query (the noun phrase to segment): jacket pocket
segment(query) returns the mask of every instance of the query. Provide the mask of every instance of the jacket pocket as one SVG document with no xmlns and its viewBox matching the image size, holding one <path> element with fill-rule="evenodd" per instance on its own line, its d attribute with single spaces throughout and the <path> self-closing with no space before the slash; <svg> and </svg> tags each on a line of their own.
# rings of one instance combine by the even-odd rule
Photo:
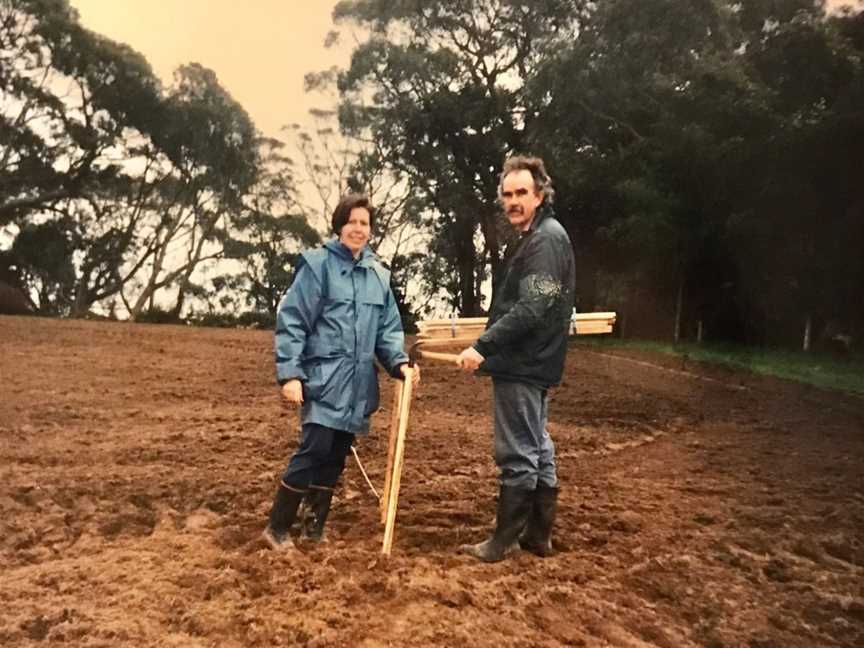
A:
<svg viewBox="0 0 864 648">
<path fill-rule="evenodd" d="M 380 400 L 380 391 L 378 378 L 379 368 L 374 362 L 368 362 L 370 369 L 364 376 L 364 382 L 366 382 L 367 391 L 366 392 L 367 396 L 363 412 L 364 418 L 369 416 L 379 408 Z"/>
<path fill-rule="evenodd" d="M 337 406 L 341 389 L 338 378 L 344 358 L 340 357 L 323 357 L 310 362 L 306 371 L 308 379 L 305 385 L 304 398 L 325 402 Z"/>
<path fill-rule="evenodd" d="M 374 352 L 376 341 L 379 331 L 381 320 L 384 314 L 384 295 L 380 288 L 368 285 L 358 298 L 358 310 L 357 314 L 361 329 L 365 333 L 357 340 L 361 359 L 365 360 L 367 356 L 371 356 Z"/>
<path fill-rule="evenodd" d="M 326 331 L 324 332 L 317 332 L 312 335 L 307 343 L 304 351 L 304 355 L 309 362 L 319 362 L 324 359 L 331 358 L 344 354 L 345 350 L 344 342 L 338 332 L 332 331 Z"/>
</svg>

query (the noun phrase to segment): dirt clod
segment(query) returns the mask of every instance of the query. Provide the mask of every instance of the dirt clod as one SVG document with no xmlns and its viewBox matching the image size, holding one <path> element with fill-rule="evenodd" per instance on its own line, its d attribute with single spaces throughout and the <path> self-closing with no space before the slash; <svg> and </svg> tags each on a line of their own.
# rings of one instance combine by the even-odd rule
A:
<svg viewBox="0 0 864 648">
<path fill-rule="evenodd" d="M 352 459 L 336 492 L 325 544 L 302 543 L 289 557 L 265 549 L 260 538 L 277 480 L 298 439 L 298 413 L 281 402 L 273 378 L 271 333 L 0 316 L 0 565 L 0 643 L 7 645 L 156 646 L 519 646 L 652 647 L 857 648 L 864 645 L 864 434 L 864 400 L 688 362 L 687 372 L 661 370 L 672 361 L 645 352 L 572 350 L 563 387 L 550 392 L 550 429 L 556 445 L 561 489 L 554 556 L 544 559 L 523 553 L 489 566 L 455 553 L 460 544 L 484 539 L 494 519 L 496 484 L 492 457 L 490 384 L 444 365 L 426 364 L 409 427 L 393 555 L 383 559 L 378 504 Z M 393 384 L 382 378 L 382 405 L 371 436 L 357 440 L 356 450 L 377 489 L 383 485 Z"/>
</svg>

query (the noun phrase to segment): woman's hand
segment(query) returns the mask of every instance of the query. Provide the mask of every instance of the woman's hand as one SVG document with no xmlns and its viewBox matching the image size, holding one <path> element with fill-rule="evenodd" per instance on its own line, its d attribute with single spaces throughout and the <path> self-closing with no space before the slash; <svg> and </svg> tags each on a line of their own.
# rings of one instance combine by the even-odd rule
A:
<svg viewBox="0 0 864 648">
<path fill-rule="evenodd" d="M 412 381 L 412 386 L 417 387 L 420 382 L 420 366 L 415 364 L 413 368 Z M 399 370 L 404 380 L 406 374 L 406 369 L 410 366 L 406 363 L 399 366 Z"/>
<path fill-rule="evenodd" d="M 287 401 L 293 404 L 303 404 L 302 382 L 298 379 L 292 379 L 282 385 L 282 394 Z"/>
</svg>

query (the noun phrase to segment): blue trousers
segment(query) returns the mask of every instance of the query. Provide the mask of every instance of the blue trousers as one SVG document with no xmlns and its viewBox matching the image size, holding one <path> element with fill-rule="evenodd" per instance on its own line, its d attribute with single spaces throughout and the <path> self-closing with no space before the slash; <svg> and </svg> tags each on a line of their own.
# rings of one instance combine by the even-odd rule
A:
<svg viewBox="0 0 864 648">
<path fill-rule="evenodd" d="M 499 483 L 504 486 L 533 490 L 539 485 L 552 488 L 557 486 L 554 444 L 547 430 L 547 390 L 531 384 L 493 379 L 494 433 L 494 457 L 499 470 Z"/>
<path fill-rule="evenodd" d="M 281 480 L 285 485 L 304 489 L 310 485 L 334 487 L 344 469 L 347 455 L 354 441 L 354 434 L 333 429 L 314 423 L 307 423 L 302 426 L 300 444 L 291 458 Z"/>
</svg>

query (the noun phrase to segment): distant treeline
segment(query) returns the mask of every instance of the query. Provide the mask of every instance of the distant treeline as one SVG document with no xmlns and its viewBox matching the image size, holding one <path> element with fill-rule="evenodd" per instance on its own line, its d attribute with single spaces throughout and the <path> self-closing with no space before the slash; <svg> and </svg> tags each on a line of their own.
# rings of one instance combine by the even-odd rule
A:
<svg viewBox="0 0 864 648">
<path fill-rule="evenodd" d="M 293 163 L 280 142 L 260 137 L 243 108 L 198 63 L 179 67 L 173 86 L 163 89 L 140 54 L 81 28 L 66 0 L 0 2 L 2 119 L 0 185 L 0 280 L 17 290 L 32 311 L 77 317 L 95 309 L 140 319 L 170 299 L 173 317 L 220 317 L 248 311 L 271 315 L 299 250 L 326 234 L 298 198 L 297 176 L 370 192 L 382 208 L 377 244 L 393 269 L 394 284 L 408 321 L 442 301 L 464 316 L 480 314 L 485 290 L 499 265 L 510 234 L 496 204 L 497 172 L 510 152 L 542 155 L 556 185 L 555 209 L 577 247 L 579 310 L 617 310 L 620 335 L 704 339 L 799 347 L 864 332 L 864 32 L 861 10 L 829 16 L 814 0 L 571 0 L 430 2 L 343 1 L 334 10 L 335 27 L 359 39 L 348 69 L 309 73 L 306 85 L 338 89 L 338 138 L 359 147 L 344 166 L 332 154 Z M 333 133 L 323 131 L 294 143 L 302 152 Z M 407 231 L 416 232 L 423 244 L 405 245 Z"/>
</svg>

